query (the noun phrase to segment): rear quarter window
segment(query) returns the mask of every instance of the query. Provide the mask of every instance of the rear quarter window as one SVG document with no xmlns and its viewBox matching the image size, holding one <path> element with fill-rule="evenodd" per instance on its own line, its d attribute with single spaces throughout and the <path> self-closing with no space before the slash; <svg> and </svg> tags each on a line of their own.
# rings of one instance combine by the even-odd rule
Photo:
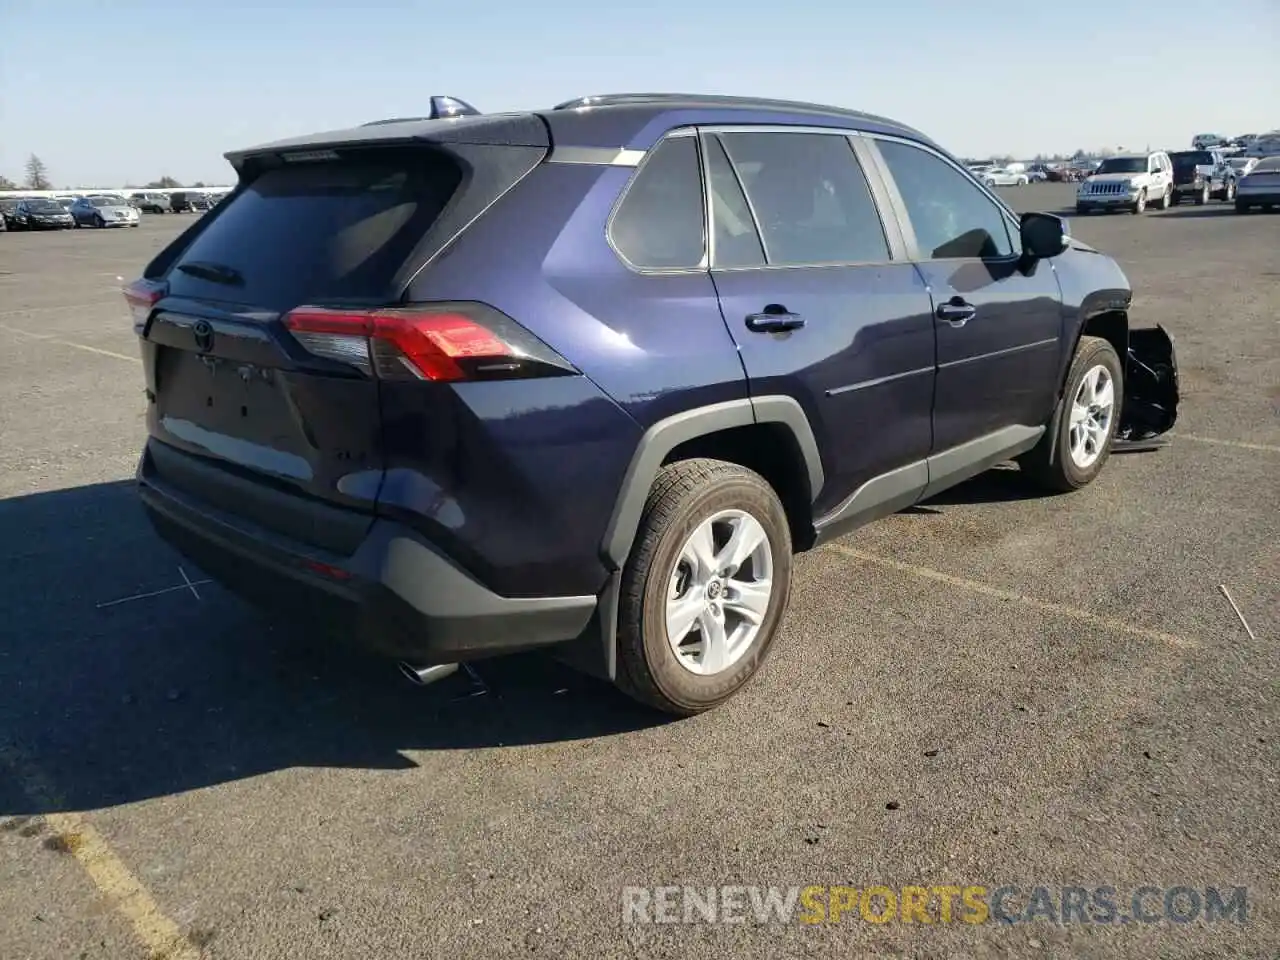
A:
<svg viewBox="0 0 1280 960">
<path fill-rule="evenodd" d="M 176 260 L 167 276 L 172 293 L 287 310 L 303 303 L 386 302 L 399 293 L 391 288 L 395 277 L 457 189 L 463 175 L 456 163 L 442 153 L 422 150 L 354 156 L 335 161 L 292 165 L 267 171 L 223 205 L 217 215 Z M 231 268 L 242 276 L 244 284 L 232 286 L 190 276 L 178 269 L 183 263 L 197 261 Z"/>
</svg>

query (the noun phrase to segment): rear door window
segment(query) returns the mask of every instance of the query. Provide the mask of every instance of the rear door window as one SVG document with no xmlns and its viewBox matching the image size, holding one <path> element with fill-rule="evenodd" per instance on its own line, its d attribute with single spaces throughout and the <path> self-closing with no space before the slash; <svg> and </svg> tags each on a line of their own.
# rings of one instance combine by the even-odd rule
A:
<svg viewBox="0 0 1280 960">
<path fill-rule="evenodd" d="M 456 163 L 438 151 L 359 153 L 340 160 L 289 165 L 265 172 L 225 204 L 176 261 L 167 276 L 172 294 L 250 304 L 283 311 L 302 304 L 386 303 L 399 293 L 391 288 L 395 277 L 457 188 L 462 176 Z M 218 267 L 220 275 L 240 278 L 230 283 L 185 274 L 181 265 L 197 263 Z"/>
<path fill-rule="evenodd" d="M 643 269 L 690 269 L 702 265 L 705 248 L 705 222 L 702 183 L 696 139 L 690 135 L 665 139 L 645 159 L 627 188 L 610 224 L 609 234 L 615 249 L 631 266 Z"/>
</svg>

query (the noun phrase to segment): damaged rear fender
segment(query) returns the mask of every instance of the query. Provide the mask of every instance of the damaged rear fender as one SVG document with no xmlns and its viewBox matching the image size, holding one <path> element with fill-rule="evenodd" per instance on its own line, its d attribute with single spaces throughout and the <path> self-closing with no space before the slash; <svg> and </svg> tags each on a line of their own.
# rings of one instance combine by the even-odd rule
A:
<svg viewBox="0 0 1280 960">
<path fill-rule="evenodd" d="M 1176 353 L 1172 337 L 1161 325 L 1149 328 L 1136 328 L 1129 331 L 1125 363 L 1124 399 L 1116 438 L 1121 441 L 1136 442 L 1152 438 L 1168 432 L 1175 425 L 1180 397 Z"/>
</svg>

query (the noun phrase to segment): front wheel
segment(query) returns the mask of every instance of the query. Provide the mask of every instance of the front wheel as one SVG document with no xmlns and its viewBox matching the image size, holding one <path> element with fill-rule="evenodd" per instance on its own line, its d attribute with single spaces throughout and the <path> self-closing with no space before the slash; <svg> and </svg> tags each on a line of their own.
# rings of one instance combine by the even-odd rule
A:
<svg viewBox="0 0 1280 960">
<path fill-rule="evenodd" d="M 104 219 L 101 215 L 97 215 L 94 219 L 94 226 L 97 228 L 105 228 L 106 224 Z"/>
<path fill-rule="evenodd" d="M 1202 187 L 1199 193 L 1196 197 L 1195 202 L 1198 205 L 1203 205 L 1208 203 L 1210 199 L 1210 188 L 1208 183 L 1206 182 Z"/>
<path fill-rule="evenodd" d="M 1144 214 L 1147 204 L 1147 195 L 1145 189 L 1138 193 L 1139 194 L 1134 204 L 1132 212 L 1136 215 Z"/>
<path fill-rule="evenodd" d="M 650 491 L 635 546 L 622 574 L 617 641 L 619 687 L 635 699 L 670 714 L 689 716 L 718 706 L 744 686 L 764 663 L 787 605 L 791 580 L 792 548 L 788 519 L 776 493 L 760 475 L 736 464 L 710 459 L 693 459 L 669 465 L 660 472 Z"/>
<path fill-rule="evenodd" d="M 1236 196 L 1236 185 L 1234 180 L 1229 180 L 1224 190 L 1224 202 L 1230 203 L 1234 201 Z"/>
<path fill-rule="evenodd" d="M 1086 336 L 1081 338 L 1058 407 L 1046 433 L 1034 449 L 1018 459 L 1023 471 L 1037 485 L 1055 492 L 1068 492 L 1084 486 L 1096 478 L 1109 456 L 1123 404 L 1123 372 L 1119 356 L 1106 339 Z"/>
</svg>

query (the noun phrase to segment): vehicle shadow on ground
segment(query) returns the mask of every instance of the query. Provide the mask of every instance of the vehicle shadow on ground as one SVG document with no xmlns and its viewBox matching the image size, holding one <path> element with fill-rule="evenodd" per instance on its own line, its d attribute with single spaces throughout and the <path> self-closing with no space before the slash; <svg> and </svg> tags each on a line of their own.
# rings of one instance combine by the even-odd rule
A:
<svg viewBox="0 0 1280 960">
<path fill-rule="evenodd" d="M 303 637 L 270 625 L 177 556 L 152 533 L 128 481 L 0 500 L 0 608 L 6 612 L 0 650 L 0 814 L 30 814 L 62 809 L 93 809 L 167 795 L 296 766 L 390 769 L 415 767 L 403 750 L 455 750 L 563 741 L 621 734 L 668 720 L 633 703 L 609 685 L 566 668 L 545 655 L 527 654 L 475 664 L 482 686 L 463 671 L 428 687 L 415 687 L 392 664 L 320 637 Z M 114 602 L 157 590 L 154 596 Z M 30 789 L 45 780 L 52 789 Z"/>
<path fill-rule="evenodd" d="M 956 486 L 943 491 L 909 509 L 912 513 L 941 513 L 940 507 L 1020 501 L 1045 498 L 1052 495 L 1032 484 L 1015 465 L 1001 465 L 986 471 Z"/>
<path fill-rule="evenodd" d="M 1177 206 L 1165 211 L 1159 211 L 1159 219 L 1170 218 L 1186 219 L 1225 216 L 1238 216 L 1233 204 L 1222 203 L 1216 206 Z"/>
</svg>

